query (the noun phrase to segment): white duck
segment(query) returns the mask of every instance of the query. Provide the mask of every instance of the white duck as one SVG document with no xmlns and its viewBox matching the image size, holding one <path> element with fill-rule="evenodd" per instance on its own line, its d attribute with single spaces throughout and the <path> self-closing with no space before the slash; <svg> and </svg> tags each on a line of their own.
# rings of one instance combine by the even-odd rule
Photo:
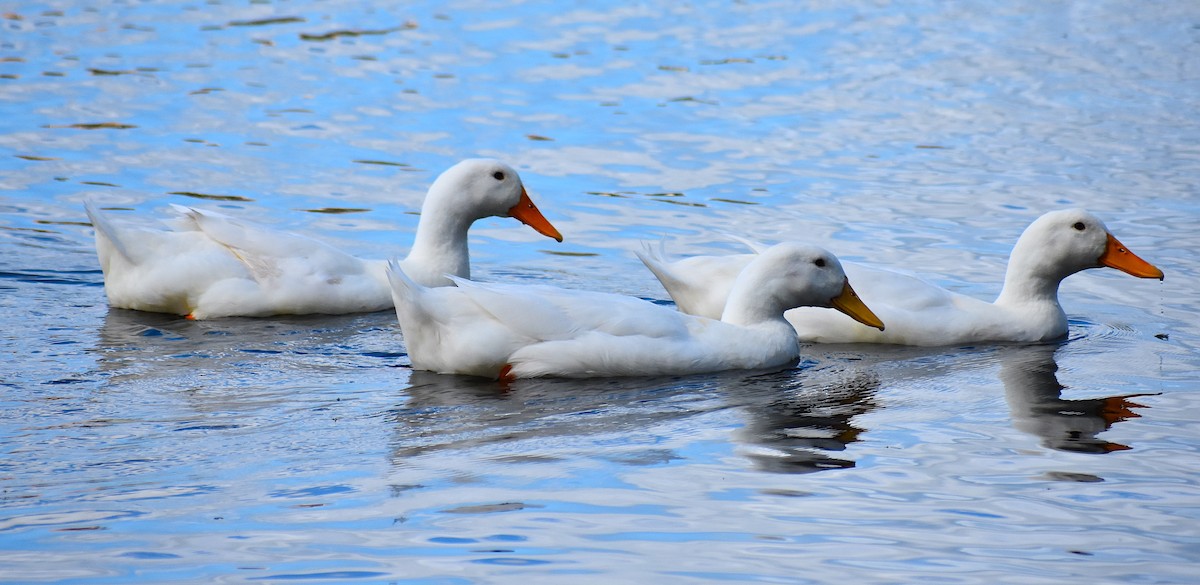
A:
<svg viewBox="0 0 1200 585">
<path fill-rule="evenodd" d="M 803 305 L 833 307 L 870 326 L 884 328 L 878 318 L 856 297 L 835 256 L 817 247 L 785 243 L 764 250 L 738 277 L 720 321 L 692 316 L 633 297 L 539 285 L 484 284 L 455 279 L 458 288 L 427 288 L 412 281 L 399 264 L 391 263 L 389 271 L 397 316 L 414 369 L 506 379 L 546 376 L 589 377 L 636 375 L 678 375 L 736 369 L 774 368 L 795 362 L 800 354 L 798 340 L 783 315 L 786 309 Z"/>
<path fill-rule="evenodd" d="M 179 314 L 194 319 L 235 316 L 264 316 L 284 314 L 338 314 L 384 310 L 393 305 L 383 260 L 362 260 L 316 240 L 214 212 L 173 205 L 180 216 L 173 229 L 118 225 L 102 214 L 91 201 L 85 207 L 95 229 L 97 251 L 104 274 L 106 291 L 111 307 Z M 469 158 L 449 168 L 434 181 L 425 198 L 411 251 L 402 264 L 407 274 L 426 286 L 451 286 L 447 274 L 469 279 L 468 229 L 476 219 L 492 216 L 512 216 L 544 235 L 562 242 L 562 236 L 544 217 L 530 199 L 516 171 L 497 160 Z"/>
<path fill-rule="evenodd" d="M 913 276 L 846 262 L 844 268 L 863 298 L 887 324 L 886 331 L 871 329 L 830 311 L 811 308 L 792 309 L 787 314 L 801 341 L 832 343 L 868 342 L 923 346 L 934 346 L 984 342 L 1035 342 L 1062 338 L 1068 331 L 1067 317 L 1058 300 L 1058 286 L 1064 278 L 1085 269 L 1108 266 L 1141 278 L 1163 278 L 1163 272 L 1127 250 L 1096 216 L 1081 209 L 1048 212 L 1030 225 L 1020 237 L 1011 253 L 1003 289 L 996 301 L 990 303 L 947 290 Z M 740 266 L 746 266 L 756 255 L 750 254 L 719 257 L 701 256 L 668 263 L 649 249 L 638 255 L 663 284 L 682 312 L 707 316 L 718 314 Z"/>
</svg>

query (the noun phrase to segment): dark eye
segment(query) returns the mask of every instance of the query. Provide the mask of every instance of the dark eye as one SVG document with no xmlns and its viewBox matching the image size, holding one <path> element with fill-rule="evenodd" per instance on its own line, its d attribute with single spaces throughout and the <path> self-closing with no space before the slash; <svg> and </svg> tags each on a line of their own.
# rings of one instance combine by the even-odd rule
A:
<svg viewBox="0 0 1200 585">
<path fill-rule="evenodd" d="M 492 176 L 499 181 L 503 181 L 505 178 L 505 174 L 501 171 L 495 171 Z"/>
<path fill-rule="evenodd" d="M 819 258 L 814 261 L 815 265 L 822 268 L 826 266 L 826 262 L 824 258 Z"/>
<path fill-rule="evenodd" d="M 1072 227 L 1077 230 L 1080 231 L 1084 231 L 1086 228 L 1085 224 L 1082 222 L 1075 222 Z"/>
</svg>

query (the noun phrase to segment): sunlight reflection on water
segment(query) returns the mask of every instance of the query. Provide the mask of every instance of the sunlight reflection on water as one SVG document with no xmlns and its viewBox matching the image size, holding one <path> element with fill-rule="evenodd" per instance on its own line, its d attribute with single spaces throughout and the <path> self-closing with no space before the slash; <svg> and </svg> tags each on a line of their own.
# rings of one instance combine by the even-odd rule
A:
<svg viewBox="0 0 1200 585">
<path fill-rule="evenodd" d="M 0 573 L 19 582 L 461 582 L 832 581 L 1064 582 L 1085 579 L 1187 583 L 1194 572 L 1195 422 L 1197 271 L 1197 92 L 1200 11 L 1187 3 L 1002 5 L 832 3 L 653 4 L 595 9 L 544 2 L 499 7 L 470 1 L 383 7 L 338 0 L 316 4 L 53 3 L 0 10 L 0 348 L 11 357 L 0 369 Z M 908 268 L 979 298 L 997 294 L 1010 244 L 1031 219 L 1051 208 L 1085 206 L 1102 216 L 1123 242 L 1168 272 L 1162 284 L 1094 270 L 1068 279 L 1061 291 L 1073 328 L 1066 344 L 925 349 L 819 346 L 791 371 L 657 379 L 488 383 L 411 371 L 391 314 L 202 322 L 107 309 L 82 201 L 91 198 L 125 216 L 160 217 L 170 202 L 203 206 L 310 234 L 366 257 L 404 254 L 428 182 L 458 159 L 483 155 L 512 162 L 566 242 L 552 243 L 504 218 L 480 221 L 472 232 L 473 274 L 485 280 L 531 280 L 666 299 L 631 251 L 659 238 L 676 255 L 741 251 L 726 233 L 767 241 L 798 238 L 825 244 L 842 257 Z"/>
</svg>

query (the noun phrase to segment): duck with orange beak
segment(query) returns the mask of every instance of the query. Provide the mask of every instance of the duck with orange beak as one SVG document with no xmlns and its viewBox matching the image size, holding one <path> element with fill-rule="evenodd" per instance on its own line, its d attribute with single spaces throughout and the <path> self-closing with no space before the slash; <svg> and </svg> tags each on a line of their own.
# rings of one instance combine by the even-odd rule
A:
<svg viewBox="0 0 1200 585">
<path fill-rule="evenodd" d="M 940 346 L 987 342 L 1040 342 L 1063 338 L 1068 332 L 1068 320 L 1057 295 L 1061 281 L 1069 276 L 1090 268 L 1110 267 L 1140 278 L 1164 279 L 1162 271 L 1131 252 L 1113 236 L 1098 217 L 1082 209 L 1054 211 L 1041 216 L 1024 231 L 1011 252 L 1002 293 L 991 303 L 945 289 L 910 274 L 844 261 L 844 270 L 863 299 L 887 325 L 886 331 L 864 326 L 833 311 L 808 307 L 792 309 L 786 314 L 801 341 L 824 343 L 878 343 L 923 346 Z M 699 256 L 668 263 L 651 249 L 639 255 L 683 311 L 712 317 L 723 305 L 734 275 L 756 254 L 713 257 Z"/>
<path fill-rule="evenodd" d="M 105 279 L 105 288 L 111 307 L 184 315 L 191 320 L 221 317 L 372 312 L 393 307 L 384 260 L 362 260 L 317 240 L 211 211 L 173 205 L 178 215 L 174 229 L 121 225 L 89 201 L 85 206 L 96 232 L 96 248 Z M 493 159 L 468 159 L 442 173 L 427 191 L 410 254 L 400 263 L 410 277 L 426 286 L 452 286 L 449 276 L 471 278 L 467 234 L 474 221 L 490 216 L 513 217 L 541 234 L 561 242 L 563 238 L 532 201 L 515 169 Z"/>
</svg>

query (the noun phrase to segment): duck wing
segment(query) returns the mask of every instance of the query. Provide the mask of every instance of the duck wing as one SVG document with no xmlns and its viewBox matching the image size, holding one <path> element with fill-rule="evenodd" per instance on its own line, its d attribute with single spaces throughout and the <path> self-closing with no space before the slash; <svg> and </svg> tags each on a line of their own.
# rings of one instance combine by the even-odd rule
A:
<svg viewBox="0 0 1200 585">
<path fill-rule="evenodd" d="M 523 337 L 539 341 L 572 339 L 588 332 L 597 332 L 617 336 L 642 335 L 650 337 L 665 337 L 684 334 L 687 330 L 686 320 L 677 312 L 638 298 L 599 292 L 568 289 L 547 285 L 535 285 L 479 283 L 455 277 L 450 277 L 466 297 L 497 321 Z"/>
<path fill-rule="evenodd" d="M 181 231 L 196 231 L 225 248 L 247 268 L 255 280 L 262 284 L 285 278 L 314 278 L 324 281 L 335 281 L 348 275 L 358 275 L 367 270 L 367 265 L 361 260 L 320 241 L 294 233 L 273 229 L 259 224 L 238 219 L 216 212 L 172 204 L 173 209 L 180 215 L 176 227 Z"/>
<path fill-rule="evenodd" d="M 871 307 L 885 306 L 912 311 L 921 311 L 954 304 L 955 298 L 961 296 L 913 274 L 851 262 L 842 261 L 843 269 L 860 297 Z"/>
<path fill-rule="evenodd" d="M 719 320 L 733 284 L 743 268 L 753 260 L 756 254 L 745 254 L 722 256 L 695 256 L 672 262 L 666 260 L 660 243 L 658 250 L 646 245 L 643 250 L 635 253 L 660 282 L 674 301 L 680 312 Z"/>
<path fill-rule="evenodd" d="M 843 268 L 861 298 L 886 325 L 886 330 L 880 331 L 863 325 L 836 311 L 806 307 L 791 309 L 785 314 L 801 341 L 824 343 L 884 343 L 921 346 L 951 345 L 1001 337 L 1008 327 L 1004 322 L 1005 318 L 991 303 L 951 291 L 911 274 L 843 261 Z"/>
</svg>

